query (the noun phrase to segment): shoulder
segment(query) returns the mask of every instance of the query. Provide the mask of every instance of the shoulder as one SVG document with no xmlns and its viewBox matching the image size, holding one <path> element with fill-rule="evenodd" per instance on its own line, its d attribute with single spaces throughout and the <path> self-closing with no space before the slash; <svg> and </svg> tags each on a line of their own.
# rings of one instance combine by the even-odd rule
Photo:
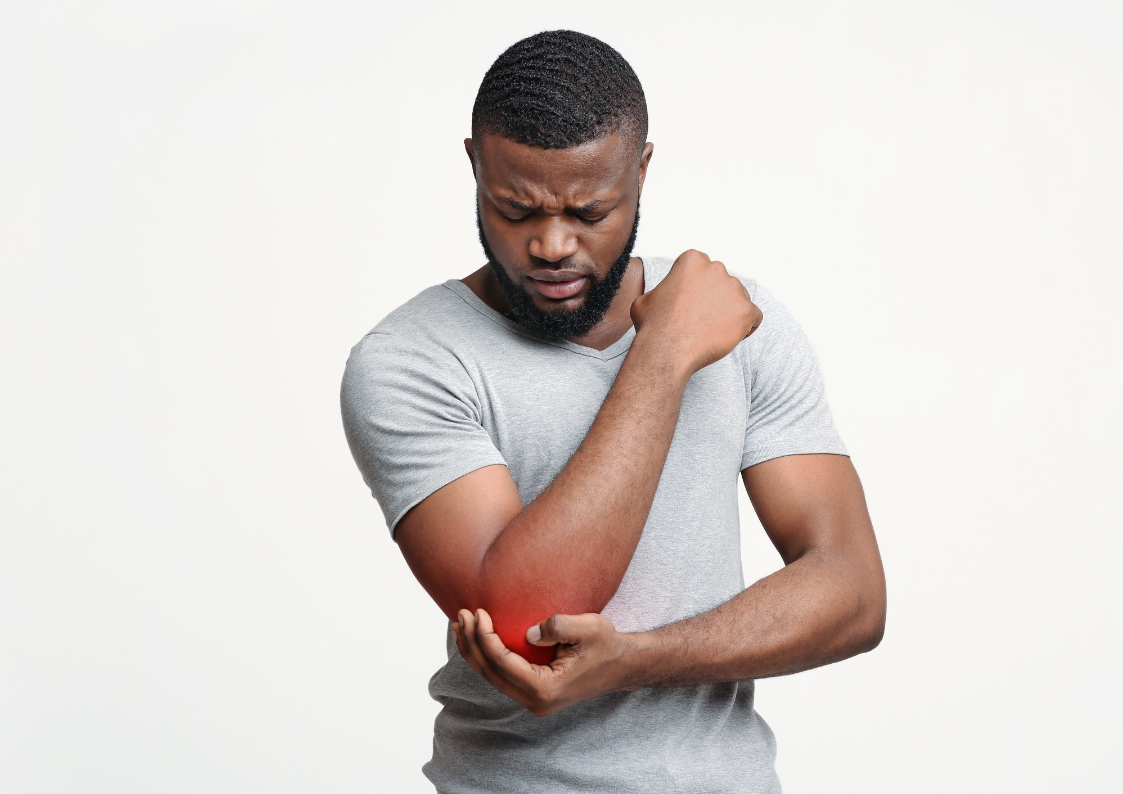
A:
<svg viewBox="0 0 1123 794">
<path fill-rule="evenodd" d="M 409 341 L 421 340 L 434 342 L 446 339 L 455 339 L 463 326 L 472 324 L 482 318 L 461 294 L 457 287 L 467 288 L 459 282 L 450 281 L 427 288 L 386 315 L 366 336 L 377 335 Z"/>
<path fill-rule="evenodd" d="M 779 298 L 756 279 L 743 276 L 735 272 L 729 274 L 739 279 L 745 287 L 754 303 L 760 308 L 764 316 L 760 328 L 739 347 L 758 347 L 768 338 L 803 334 L 802 328 L 786 306 Z M 644 291 L 648 292 L 655 288 L 667 275 L 674 263 L 674 259 L 667 257 L 644 257 L 642 259 L 644 266 L 645 282 Z"/>
<path fill-rule="evenodd" d="M 784 303 L 773 293 L 754 279 L 739 277 L 763 315 L 762 321 L 754 333 L 737 346 L 736 354 L 740 359 L 753 400 L 757 403 L 807 390 L 809 394 L 817 395 L 822 389 L 822 378 L 815 350 L 803 327 Z"/>
<path fill-rule="evenodd" d="M 758 329 L 735 348 L 735 355 L 741 363 L 751 390 L 759 396 L 762 389 L 783 388 L 791 384 L 821 379 L 816 353 L 804 328 L 785 304 L 771 291 L 755 279 L 737 276 L 744 285 L 753 301 L 761 310 L 763 317 Z"/>
<path fill-rule="evenodd" d="M 760 308 L 763 318 L 759 327 L 741 346 L 746 352 L 755 353 L 768 344 L 780 344 L 787 340 L 804 339 L 806 335 L 804 329 L 789 309 L 772 291 L 755 279 L 733 274 L 742 282 L 754 303 Z"/>
<path fill-rule="evenodd" d="M 644 270 L 644 293 L 649 292 L 653 289 L 660 283 L 670 270 L 674 262 L 672 258 L 652 256 L 636 256 L 642 261 Z"/>
<path fill-rule="evenodd" d="M 369 400 L 379 394 L 422 388 L 444 390 L 456 384 L 468 388 L 463 360 L 473 356 L 475 347 L 489 344 L 488 339 L 494 324 L 471 304 L 458 288 L 459 282 L 448 282 L 426 289 L 390 313 L 352 347 L 343 376 L 342 400 Z"/>
<path fill-rule="evenodd" d="M 369 359 L 384 352 L 400 351 L 414 353 L 426 351 L 432 356 L 442 351 L 450 351 L 479 339 L 486 334 L 488 327 L 494 325 L 472 303 L 465 292 L 469 289 L 460 282 L 450 281 L 426 289 L 389 313 L 352 348 L 348 366 L 358 360 Z"/>
<path fill-rule="evenodd" d="M 739 279 L 747 289 L 754 303 L 767 315 L 768 310 L 783 318 L 785 322 L 791 319 L 791 314 L 780 300 L 762 284 L 753 278 L 743 276 L 731 270 L 729 274 Z M 650 256 L 639 257 L 643 260 L 645 280 L 644 292 L 648 292 L 655 288 L 668 274 L 673 265 L 675 260 L 670 257 Z"/>
<path fill-rule="evenodd" d="M 759 328 L 736 349 L 738 357 L 746 357 L 744 364 L 749 365 L 748 358 L 769 344 L 776 345 L 788 341 L 805 339 L 805 332 L 788 308 L 779 298 L 756 279 L 731 272 L 730 274 L 739 279 L 745 287 L 754 303 L 761 309 L 764 318 Z M 645 279 L 644 291 L 648 292 L 655 288 L 667 275 L 674 263 L 671 257 L 639 257 L 643 260 Z"/>
</svg>

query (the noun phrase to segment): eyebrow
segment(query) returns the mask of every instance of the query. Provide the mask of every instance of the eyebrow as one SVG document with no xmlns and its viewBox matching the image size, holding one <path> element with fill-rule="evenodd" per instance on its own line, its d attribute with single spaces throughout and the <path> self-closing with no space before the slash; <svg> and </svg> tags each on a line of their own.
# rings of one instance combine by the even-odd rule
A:
<svg viewBox="0 0 1123 794">
<path fill-rule="evenodd" d="M 594 212 L 606 202 L 602 199 L 595 199 L 579 207 L 573 209 L 572 211 L 579 214 L 584 214 Z M 534 208 L 512 198 L 504 198 L 505 203 L 511 208 L 518 211 L 528 212 Z"/>
</svg>

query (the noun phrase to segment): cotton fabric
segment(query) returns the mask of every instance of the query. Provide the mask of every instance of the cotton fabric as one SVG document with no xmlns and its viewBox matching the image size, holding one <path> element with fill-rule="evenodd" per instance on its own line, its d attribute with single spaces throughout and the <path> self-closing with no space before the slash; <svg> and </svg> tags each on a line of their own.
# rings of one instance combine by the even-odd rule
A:
<svg viewBox="0 0 1123 794">
<path fill-rule="evenodd" d="M 543 340 L 488 307 L 463 282 L 450 281 L 426 290 L 386 317 L 351 350 L 341 392 L 344 426 L 356 463 L 382 510 L 391 534 L 407 511 L 445 484 L 487 465 L 507 465 L 525 505 L 536 498 L 564 467 L 587 433 L 635 337 L 633 329 L 603 352 L 566 341 Z M 779 792 L 773 733 L 755 711 L 753 681 L 611 693 L 538 719 L 483 681 L 460 657 L 450 632 L 447 636 L 448 663 L 431 678 L 429 692 L 443 707 L 435 722 L 434 754 L 423 770 L 439 790 L 453 794 L 493 792 Z M 847 452 L 831 420 L 820 369 L 803 329 L 771 293 L 752 279 L 741 279 L 765 317 L 757 331 L 724 358 L 693 375 L 686 389 L 677 426 L 644 531 L 619 589 L 603 612 L 621 632 L 648 630 L 710 610 L 743 591 L 737 495 L 741 470 L 781 455 Z M 672 267 L 669 258 L 643 258 L 646 292 L 654 288 Z"/>
</svg>

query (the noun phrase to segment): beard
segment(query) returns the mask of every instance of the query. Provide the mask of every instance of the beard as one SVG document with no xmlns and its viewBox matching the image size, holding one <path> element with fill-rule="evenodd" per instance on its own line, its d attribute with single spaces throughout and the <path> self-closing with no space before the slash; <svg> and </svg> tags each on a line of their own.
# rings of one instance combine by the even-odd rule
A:
<svg viewBox="0 0 1123 794">
<path fill-rule="evenodd" d="M 527 292 L 510 278 L 493 253 L 483 232 L 479 209 L 477 204 L 477 226 L 481 245 L 493 273 L 507 301 L 510 315 L 521 325 L 540 337 L 553 340 L 579 338 L 590 332 L 603 318 L 619 290 L 628 266 L 637 235 L 640 214 L 638 202 L 636 213 L 629 237 L 622 251 L 604 277 L 598 281 L 594 279 L 582 305 L 570 311 L 560 307 L 547 311 L 539 308 Z"/>
</svg>

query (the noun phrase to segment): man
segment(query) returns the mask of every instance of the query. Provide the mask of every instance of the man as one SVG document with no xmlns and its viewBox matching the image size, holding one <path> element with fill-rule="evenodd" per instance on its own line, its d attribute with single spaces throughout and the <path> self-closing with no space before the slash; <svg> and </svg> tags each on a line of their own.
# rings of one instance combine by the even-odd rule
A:
<svg viewBox="0 0 1123 794">
<path fill-rule="evenodd" d="M 352 452 L 414 574 L 450 619 L 448 664 L 431 679 L 430 694 L 444 706 L 435 723 L 434 755 L 423 771 L 442 792 L 610 791 L 778 792 L 773 734 L 753 709 L 754 678 L 797 672 L 872 649 L 881 639 L 885 610 L 884 576 L 861 487 L 831 420 L 817 363 L 801 328 L 768 291 L 694 250 L 670 260 L 632 257 L 642 189 L 652 155 L 643 90 L 627 61 L 605 43 L 575 32 L 554 30 L 513 44 L 489 69 L 478 92 L 466 149 L 476 178 L 479 233 L 489 263 L 463 279 L 430 288 L 391 313 L 353 349 L 342 384 L 343 417 Z M 740 567 L 737 474 L 786 567 L 745 590 Z"/>
</svg>

